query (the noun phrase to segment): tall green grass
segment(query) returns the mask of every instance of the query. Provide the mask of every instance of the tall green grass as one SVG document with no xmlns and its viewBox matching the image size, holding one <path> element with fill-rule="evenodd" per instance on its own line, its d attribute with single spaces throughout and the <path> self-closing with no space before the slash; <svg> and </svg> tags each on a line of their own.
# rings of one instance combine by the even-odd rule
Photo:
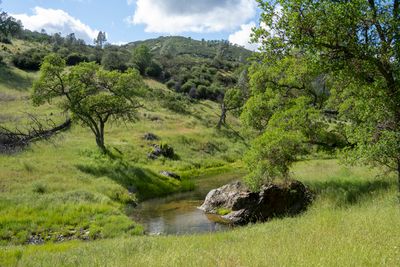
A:
<svg viewBox="0 0 400 267">
<path fill-rule="evenodd" d="M 396 182 L 394 176 L 376 178 L 377 170 L 370 170 L 363 168 L 348 168 L 338 165 L 336 160 L 305 161 L 295 166 L 292 174 L 302 180 L 317 192 L 317 198 L 308 211 L 302 215 L 291 218 L 275 219 L 266 223 L 240 227 L 230 231 L 212 234 L 176 236 L 118 238 L 91 242 L 71 242 L 60 244 L 49 244 L 42 246 L 16 246 L 4 248 L 0 255 L 2 265 L 29 266 L 240 266 L 399 266 L 400 262 L 400 211 L 396 195 Z M 375 183 L 386 185 L 376 187 Z"/>
</svg>

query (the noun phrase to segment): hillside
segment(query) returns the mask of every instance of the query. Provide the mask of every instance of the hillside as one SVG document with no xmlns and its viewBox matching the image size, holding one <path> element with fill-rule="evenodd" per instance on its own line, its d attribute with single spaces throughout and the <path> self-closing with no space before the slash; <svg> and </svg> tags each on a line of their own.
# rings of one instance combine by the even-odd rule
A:
<svg viewBox="0 0 400 267">
<path fill-rule="evenodd" d="M 132 42 L 126 45 L 128 47 L 134 47 L 142 44 L 150 47 L 153 54 L 158 55 L 172 50 L 177 55 L 187 55 L 194 57 L 213 59 L 221 48 L 225 50 L 225 58 L 230 61 L 243 61 L 252 55 L 252 52 L 242 47 L 222 41 L 211 41 L 201 40 L 201 41 L 179 36 L 171 36 L 169 37 L 162 37 L 140 41 Z"/>
</svg>

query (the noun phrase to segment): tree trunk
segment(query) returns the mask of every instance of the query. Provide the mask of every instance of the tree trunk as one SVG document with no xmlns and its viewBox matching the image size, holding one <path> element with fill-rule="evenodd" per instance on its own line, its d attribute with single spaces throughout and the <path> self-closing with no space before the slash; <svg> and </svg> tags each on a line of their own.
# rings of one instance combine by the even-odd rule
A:
<svg viewBox="0 0 400 267">
<path fill-rule="evenodd" d="M 96 134 L 96 141 L 97 145 L 100 149 L 103 154 L 106 154 L 108 152 L 105 146 L 104 141 L 104 123 L 100 123 L 99 132 L 100 133 Z"/>
<path fill-rule="evenodd" d="M 216 128 L 221 129 L 221 126 L 226 123 L 226 114 L 227 110 L 225 105 L 223 102 L 221 105 L 221 113 L 219 121 Z"/>
</svg>

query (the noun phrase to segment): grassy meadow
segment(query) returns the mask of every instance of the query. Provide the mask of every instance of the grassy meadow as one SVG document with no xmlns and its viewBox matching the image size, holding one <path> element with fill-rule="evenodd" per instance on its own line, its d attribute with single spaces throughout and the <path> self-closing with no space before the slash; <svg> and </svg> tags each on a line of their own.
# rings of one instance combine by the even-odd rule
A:
<svg viewBox="0 0 400 267">
<path fill-rule="evenodd" d="M 136 201 L 193 189 L 195 177 L 242 168 L 241 158 L 247 147 L 246 141 L 238 133 L 241 127 L 237 118 L 228 116 L 228 127 L 219 131 L 215 130 L 219 109 L 218 104 L 210 101 L 186 102 L 167 90 L 162 84 L 152 80 L 146 80 L 150 90 L 155 93 L 141 100 L 144 105 L 135 123 L 114 123 L 106 127 L 106 143 L 116 157 L 112 160 L 99 154 L 90 131 L 78 125 L 46 141 L 36 142 L 23 151 L 8 155 L 0 155 L 0 266 L 400 266 L 400 214 L 395 177 L 391 174 L 384 175 L 380 170 L 363 167 L 347 167 L 340 165 L 336 159 L 308 160 L 297 163 L 292 170 L 292 176 L 306 183 L 316 194 L 316 200 L 304 214 L 291 218 L 275 219 L 267 223 L 239 227 L 227 232 L 178 236 L 144 236 L 142 228 L 127 215 L 126 208 Z M 41 118 L 50 117 L 56 122 L 63 122 L 64 114 L 54 106 L 46 105 L 36 108 L 32 106 L 29 98 L 31 82 L 37 77 L 36 73 L 24 72 L 10 67 L 0 66 L 0 124 L 21 129 L 28 120 L 27 113 L 32 113 Z M 151 145 L 161 143 L 171 145 L 178 156 L 174 159 L 161 158 L 153 161 L 147 158 Z M 174 171 L 182 177 L 181 181 L 159 175 L 161 170 Z M 142 136 L 151 131 L 161 139 L 147 142 Z M 43 245 L 26 245 L 37 241 Z"/>
<path fill-rule="evenodd" d="M 396 194 L 396 180 L 391 176 L 376 178 L 377 171 L 361 168 L 348 168 L 338 165 L 336 160 L 314 160 L 298 163 L 293 170 L 293 175 L 305 182 L 317 193 L 316 200 L 308 211 L 302 215 L 293 218 L 275 219 L 267 223 L 240 227 L 231 231 L 209 234 L 182 236 L 149 236 L 127 237 L 88 242 L 76 241 L 57 244 L 50 243 L 42 246 L 9 246 L 2 249 L 0 265 L 21 266 L 199 266 L 398 266 L 400 262 L 400 234 L 398 230 L 400 215 Z"/>
</svg>

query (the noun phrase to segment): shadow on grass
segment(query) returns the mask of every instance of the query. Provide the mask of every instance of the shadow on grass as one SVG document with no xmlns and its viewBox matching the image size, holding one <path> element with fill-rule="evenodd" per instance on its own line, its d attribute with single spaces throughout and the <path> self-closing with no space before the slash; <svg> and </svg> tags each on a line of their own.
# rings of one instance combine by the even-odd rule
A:
<svg viewBox="0 0 400 267">
<path fill-rule="evenodd" d="M 7 66 L 3 64 L 0 64 L 0 83 L 5 85 L 10 88 L 15 89 L 19 91 L 25 91 L 31 87 L 32 86 L 33 78 L 26 74 L 22 75 L 16 72 L 12 69 Z"/>
<path fill-rule="evenodd" d="M 336 206 L 340 207 L 354 205 L 359 203 L 366 199 L 380 194 L 392 187 L 393 183 L 386 181 L 379 180 L 373 181 L 347 181 L 335 180 L 337 181 L 315 182 L 308 182 L 307 185 L 319 196 L 325 199 L 332 201 Z"/>
<path fill-rule="evenodd" d="M 185 190 L 185 181 L 181 182 L 172 178 L 162 176 L 157 174 L 150 170 L 139 168 L 121 160 L 109 160 L 105 161 L 101 160 L 93 164 L 79 164 L 75 166 L 80 170 L 85 173 L 98 177 L 108 177 L 122 186 L 132 193 L 135 193 L 137 198 L 140 200 L 163 196 L 169 194 Z"/>
<path fill-rule="evenodd" d="M 220 129 L 219 132 L 230 139 L 231 139 L 237 142 L 243 142 L 248 148 L 249 146 L 249 145 L 246 141 L 246 140 L 239 132 L 235 130 L 227 124 L 226 123 L 225 127 Z"/>
</svg>

